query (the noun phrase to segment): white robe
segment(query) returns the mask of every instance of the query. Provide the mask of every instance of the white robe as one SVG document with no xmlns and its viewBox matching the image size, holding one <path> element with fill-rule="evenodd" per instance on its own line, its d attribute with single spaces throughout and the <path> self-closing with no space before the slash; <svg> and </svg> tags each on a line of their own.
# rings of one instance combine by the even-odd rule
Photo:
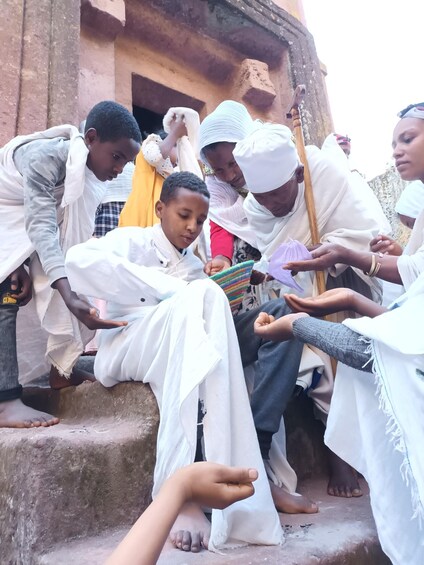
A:
<svg viewBox="0 0 424 565">
<path fill-rule="evenodd" d="M 424 428 L 424 342 L 422 328 L 424 313 L 424 274 L 422 274 L 406 293 L 396 302 L 399 306 L 373 319 L 366 317 L 343 322 L 350 328 L 369 339 L 374 376 L 342 365 L 337 377 L 325 437 L 326 444 L 342 458 L 364 475 L 369 484 L 372 509 L 382 547 L 395 565 L 416 565 L 424 563 L 424 454 L 423 446 Z"/>
<path fill-rule="evenodd" d="M 59 137 L 70 139 L 70 148 L 66 165 L 66 174 L 62 199 L 58 213 L 61 246 L 64 252 L 71 246 L 86 240 L 93 234 L 95 211 L 106 189 L 106 183 L 99 181 L 86 165 L 88 150 L 79 131 L 73 125 L 63 125 L 25 136 L 19 136 L 13 139 L 0 150 L 0 283 L 31 255 L 30 271 L 34 292 L 34 304 L 43 329 L 48 335 L 46 357 L 64 376 L 69 376 L 73 366 L 83 350 L 94 334 L 74 317 L 67 308 L 58 292 L 52 288 L 25 230 L 23 180 L 22 176 L 16 168 L 13 159 L 15 149 L 25 143 L 39 139 L 48 139 Z M 25 341 L 25 324 L 21 322 L 22 334 L 18 335 L 18 340 Z M 21 359 L 21 366 L 25 364 L 34 365 L 34 360 L 27 356 L 27 360 Z M 45 349 L 45 335 L 43 331 L 38 347 Z M 21 348 L 20 356 L 25 356 L 25 349 Z M 26 318 L 24 309 L 19 318 Z"/>
<path fill-rule="evenodd" d="M 381 219 L 375 217 L 372 207 L 354 190 L 349 173 L 332 161 L 325 153 L 313 146 L 306 146 L 306 153 L 310 171 L 315 204 L 318 230 L 321 243 L 327 242 L 340 244 L 351 249 L 360 251 L 368 250 L 369 242 L 381 232 Z M 278 218 L 257 202 L 252 194 L 248 195 L 244 203 L 244 207 L 250 226 L 256 234 L 259 250 L 267 261 L 279 245 L 292 239 L 297 240 L 306 245 L 312 244 L 304 192 L 304 183 L 301 183 L 293 209 L 284 217 Z M 314 284 L 315 277 L 313 271 L 297 274 L 296 279 L 303 288 L 306 297 L 317 293 Z M 374 291 L 378 292 L 378 285 L 359 270 L 355 270 L 356 274 L 368 284 Z M 338 276 L 346 270 L 346 265 L 337 265 L 329 271 L 332 276 Z"/>
<path fill-rule="evenodd" d="M 277 544 L 282 542 L 282 533 L 259 450 L 244 378 L 237 338 L 227 297 L 213 281 L 203 280 L 203 265 L 189 250 L 183 255 L 173 248 L 158 224 L 152 228 L 120 228 L 97 240 L 91 240 L 69 250 L 65 267 L 72 287 L 76 291 L 108 300 L 108 315 L 116 319 L 128 320 L 128 327 L 101 331 L 95 365 L 96 378 L 107 387 L 122 381 L 137 380 L 151 384 L 160 409 L 160 423 L 157 442 L 157 458 L 154 477 L 154 494 L 176 469 L 193 462 L 196 449 L 198 403 L 200 399 L 206 414 L 204 418 L 204 452 L 207 460 L 230 465 L 255 467 L 259 470 L 259 479 L 255 483 L 255 495 L 222 511 L 214 510 L 209 548 L 213 550 L 243 543 Z"/>
</svg>

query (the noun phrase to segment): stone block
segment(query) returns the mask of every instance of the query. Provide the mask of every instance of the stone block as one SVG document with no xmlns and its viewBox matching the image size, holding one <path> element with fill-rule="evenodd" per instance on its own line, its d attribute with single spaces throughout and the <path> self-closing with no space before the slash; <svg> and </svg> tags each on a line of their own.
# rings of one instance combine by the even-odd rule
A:
<svg viewBox="0 0 424 565">
<path fill-rule="evenodd" d="M 273 84 L 270 78 L 267 64 L 263 62 L 252 59 L 244 59 L 241 64 L 234 86 L 240 98 L 247 103 L 257 108 L 266 108 L 272 104 L 276 96 L 276 92 Z"/>
<path fill-rule="evenodd" d="M 158 414 L 153 396 L 147 385 L 127 383 L 108 390 L 97 383 L 59 392 L 43 391 L 33 392 L 25 398 L 30 403 L 50 410 L 62 418 L 60 425 L 47 428 L 20 430 L 2 430 L 0 438 L 0 539 L 2 563 L 25 565 L 33 565 L 36 555 L 48 551 L 53 545 L 91 532 L 93 536 L 107 529 L 133 522 L 150 501 L 155 454 Z"/>
<path fill-rule="evenodd" d="M 122 31 L 125 26 L 126 21 L 125 10 L 125 0 L 82 0 L 81 5 L 81 19 L 84 24 L 96 30 L 96 33 L 108 38 L 110 41 L 114 41 L 117 35 Z"/>
</svg>

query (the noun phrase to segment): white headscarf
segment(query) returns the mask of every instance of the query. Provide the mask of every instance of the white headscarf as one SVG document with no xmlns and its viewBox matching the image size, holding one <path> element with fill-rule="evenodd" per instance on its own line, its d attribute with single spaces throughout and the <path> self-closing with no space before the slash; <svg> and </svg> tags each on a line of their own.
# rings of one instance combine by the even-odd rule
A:
<svg viewBox="0 0 424 565">
<path fill-rule="evenodd" d="M 416 219 L 420 213 L 424 208 L 424 183 L 418 180 L 417 180 L 410 183 L 406 186 L 396 204 L 395 209 L 397 213 Z"/>
<path fill-rule="evenodd" d="M 203 149 L 213 143 L 223 142 L 236 143 L 244 138 L 260 123 L 252 119 L 245 106 L 241 103 L 230 100 L 225 100 L 215 110 L 204 119 L 200 126 L 199 135 L 199 145 L 200 159 L 208 165 Z M 253 246 L 256 247 L 256 238 L 248 223 L 243 207 L 244 198 L 229 184 L 218 179 L 214 176 L 208 175 L 205 180 L 211 196 L 209 214 L 211 220 L 232 234 Z"/>
<path fill-rule="evenodd" d="M 244 105 L 238 102 L 230 100 L 226 100 L 219 104 L 217 108 L 203 120 L 200 126 L 199 137 L 199 147 L 200 157 L 203 162 L 208 164 L 207 160 L 204 154 L 203 149 L 207 146 L 214 143 L 223 142 L 236 143 L 244 138 L 257 126 L 258 122 L 252 119 L 249 113 Z"/>
<path fill-rule="evenodd" d="M 424 102 L 417 104 L 413 104 L 409 106 L 403 110 L 400 111 L 398 115 L 401 119 L 406 118 L 413 118 L 424 119 Z"/>
<path fill-rule="evenodd" d="M 234 157 L 242 171 L 250 192 L 255 193 L 265 193 L 279 188 L 290 180 L 300 163 L 292 132 L 287 126 L 276 124 L 267 123 L 262 125 L 245 138 L 237 143 L 233 153 Z"/>
</svg>

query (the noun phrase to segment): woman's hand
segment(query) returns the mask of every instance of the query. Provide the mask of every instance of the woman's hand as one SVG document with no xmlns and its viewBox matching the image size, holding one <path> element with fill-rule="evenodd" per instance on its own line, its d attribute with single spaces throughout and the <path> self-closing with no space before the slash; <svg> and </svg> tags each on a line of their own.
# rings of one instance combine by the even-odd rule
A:
<svg viewBox="0 0 424 565">
<path fill-rule="evenodd" d="M 347 249 L 338 244 L 330 243 L 326 243 L 321 245 L 312 251 L 311 250 L 312 259 L 301 261 L 296 261 L 290 262 L 283 266 L 284 269 L 287 269 L 296 273 L 300 271 L 311 271 L 309 270 L 319 271 L 328 269 L 339 263 L 344 263 L 345 261 Z"/>
<path fill-rule="evenodd" d="M 289 307 L 295 312 L 304 312 L 319 317 L 345 310 L 354 310 L 354 303 L 357 293 L 351 289 L 343 288 L 338 288 L 329 290 L 316 297 L 302 298 L 294 294 L 284 294 L 284 298 Z"/>
</svg>

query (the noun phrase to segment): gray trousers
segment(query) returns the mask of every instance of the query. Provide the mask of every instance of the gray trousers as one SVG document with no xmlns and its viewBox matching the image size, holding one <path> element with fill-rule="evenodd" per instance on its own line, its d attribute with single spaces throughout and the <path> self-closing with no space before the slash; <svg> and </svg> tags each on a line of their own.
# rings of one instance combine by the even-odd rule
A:
<svg viewBox="0 0 424 565">
<path fill-rule="evenodd" d="M 16 320 L 18 309 L 18 305 L 4 305 L 0 304 L 0 402 L 17 399 L 21 397 L 22 393 L 22 388 L 19 384 L 19 375 L 17 358 L 16 339 Z"/>
<path fill-rule="evenodd" d="M 367 352 L 368 344 L 360 340 L 360 335 L 344 325 L 310 317 L 305 317 L 294 320 L 293 327 L 293 333 L 297 339 L 304 343 L 315 346 L 337 360 L 351 367 L 363 370 L 367 372 L 372 372 L 372 363 L 370 363 L 370 354 Z"/>
<path fill-rule="evenodd" d="M 303 343 L 299 340 L 294 340 L 283 342 L 273 342 L 262 339 L 253 332 L 253 325 L 260 311 L 264 311 L 278 318 L 292 312 L 281 298 L 267 302 L 259 308 L 235 316 L 234 320 L 238 338 L 243 366 L 254 364 L 254 384 L 251 399 L 251 405 L 254 422 L 257 433 L 262 456 L 268 458 L 272 437 L 279 429 L 281 418 L 293 393 L 297 378 L 303 347 Z"/>
</svg>

